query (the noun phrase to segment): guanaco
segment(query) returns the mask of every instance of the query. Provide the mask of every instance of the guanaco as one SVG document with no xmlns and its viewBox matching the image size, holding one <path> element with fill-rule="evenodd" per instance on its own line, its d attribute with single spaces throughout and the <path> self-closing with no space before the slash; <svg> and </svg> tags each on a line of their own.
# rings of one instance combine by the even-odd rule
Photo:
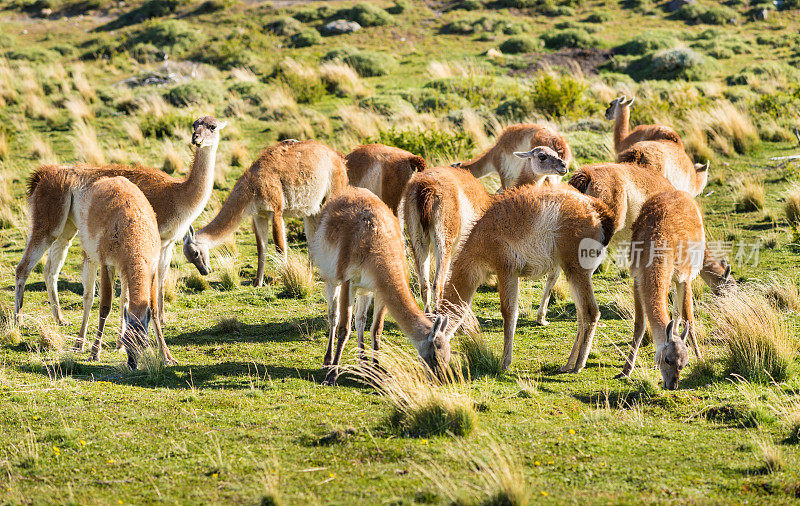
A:
<svg viewBox="0 0 800 506">
<path fill-rule="evenodd" d="M 683 150 L 683 144 L 681 138 L 673 128 L 665 125 L 639 125 L 631 131 L 629 126 L 630 108 L 636 97 L 628 99 L 623 95 L 610 102 L 605 114 L 606 120 L 615 121 L 613 138 L 615 152 L 617 156 L 638 142 L 648 140 L 664 140 L 674 142 Z"/>
<path fill-rule="evenodd" d="M 571 165 L 573 158 L 571 148 L 563 136 L 548 126 L 532 124 L 517 124 L 505 128 L 498 137 L 495 143 L 482 154 L 472 161 L 453 164 L 467 170 L 478 178 L 494 172 L 498 173 L 500 177 L 502 188 L 509 188 L 518 185 L 518 180 L 525 172 L 526 161 L 513 154 L 517 152 L 528 152 L 538 146 L 546 146 L 553 150 L 564 162 L 567 168 Z M 557 174 L 537 177 L 537 183 L 546 180 L 555 185 L 561 181 L 561 175 Z"/>
<path fill-rule="evenodd" d="M 473 222 L 482 215 L 492 199 L 480 181 L 465 169 L 456 167 L 437 167 L 414 175 L 406 187 L 401 212 L 410 239 L 409 244 L 414 258 L 416 271 L 426 312 L 430 310 L 440 298 L 455 246 L 465 236 Z M 516 184 L 537 183 L 544 177 L 551 175 L 563 176 L 567 170 L 566 163 L 551 148 L 540 146 L 526 152 L 514 152 L 515 156 L 524 161 L 525 171 L 517 177 Z M 433 250 L 435 265 L 433 289 L 430 285 L 430 262 L 431 250 Z"/>
<path fill-rule="evenodd" d="M 376 354 L 380 345 L 380 330 L 386 310 L 397 322 L 399 327 L 408 337 L 422 359 L 434 372 L 440 372 L 450 361 L 450 339 L 454 331 L 448 331 L 449 320 L 447 316 L 437 316 L 433 322 L 419 309 L 408 284 L 408 276 L 399 222 L 384 202 L 371 192 L 362 188 L 349 187 L 326 203 L 319 217 L 319 227 L 309 244 L 311 256 L 325 281 L 330 331 L 323 366 L 330 368 L 324 383 L 330 385 L 335 383 L 342 353 L 349 336 L 354 298 L 359 294 L 373 293 L 379 317 L 373 319 L 372 330 L 373 349 Z M 367 304 L 360 304 L 357 321 L 366 319 Z M 365 358 L 362 332 L 357 341 L 363 361 Z M 333 345 L 335 336 L 339 336 L 334 353 Z"/>
<path fill-rule="evenodd" d="M 619 162 L 636 164 L 662 175 L 678 190 L 685 191 L 694 197 L 700 194 L 707 184 L 708 178 L 708 164 L 694 164 L 680 145 L 670 141 L 662 140 L 658 141 L 640 141 L 618 155 Z"/>
<path fill-rule="evenodd" d="M 398 213 L 398 208 L 405 186 L 413 175 L 426 169 L 427 163 L 423 158 L 401 149 L 380 144 L 369 144 L 357 147 L 345 156 L 348 179 L 351 186 L 366 188 L 374 193 L 385 202 L 396 216 Z"/>
<path fill-rule="evenodd" d="M 163 324 L 163 280 L 170 263 L 175 242 L 185 234 L 191 224 L 202 211 L 210 197 L 213 188 L 215 161 L 221 131 L 227 123 L 206 115 L 193 123 L 192 144 L 196 146 L 191 171 L 185 178 L 176 178 L 156 169 L 140 166 L 109 165 L 100 167 L 83 164 L 66 167 L 57 167 L 58 171 L 77 175 L 75 181 L 83 181 L 87 178 L 99 179 L 104 177 L 123 176 L 139 187 L 148 200 L 157 217 L 161 242 L 159 266 L 158 318 Z M 49 252 L 44 271 L 44 277 L 53 316 L 60 325 L 67 323 L 61 312 L 57 287 L 58 275 L 63 266 L 71 242 L 77 232 L 77 228 L 70 218 L 70 188 L 62 186 L 48 186 L 37 189 L 40 173 L 35 172 L 29 180 L 29 204 L 33 198 L 51 201 L 51 214 L 30 221 L 30 232 L 24 255 L 16 270 L 15 313 L 17 318 L 23 305 L 24 287 L 30 272 L 49 247 Z M 45 188 L 63 193 L 44 195 Z"/>
<path fill-rule="evenodd" d="M 81 329 L 75 345 L 76 351 L 83 351 L 94 294 L 97 270 L 100 266 L 101 288 L 100 314 L 97 335 L 92 347 L 91 360 L 98 360 L 102 345 L 102 335 L 113 297 L 113 272 L 118 271 L 120 275 L 124 327 L 121 336 L 128 355 L 128 365 L 133 369 L 137 368 L 138 355 L 146 343 L 149 321 L 153 319 L 158 343 L 163 357 L 168 360 L 169 356 L 158 318 L 152 318 L 157 310 L 158 270 L 161 242 L 155 213 L 142 191 L 127 179 L 120 176 L 96 179 L 92 174 L 78 174 L 50 166 L 44 166 L 36 171 L 31 181 L 30 208 L 31 222 L 56 221 L 49 229 L 57 238 L 68 224 L 77 228 L 84 254 L 82 277 L 84 292 L 83 298 L 84 308 Z M 68 195 L 66 202 L 53 199 L 55 195 Z"/>
<path fill-rule="evenodd" d="M 591 278 L 614 232 L 614 219 L 606 205 L 599 200 L 586 196 L 567 186 L 552 188 L 527 185 L 497 194 L 460 245 L 453 261 L 439 309 L 459 316 L 468 312 L 477 288 L 491 271 L 497 274 L 497 283 L 504 325 L 503 369 L 507 369 L 512 361 L 513 338 L 518 316 L 519 276 L 538 278 L 559 269 L 564 271 L 576 306 L 578 323 L 577 335 L 569 359 L 559 371 L 577 373 L 584 369 L 600 313 L 595 299 Z"/>
<path fill-rule="evenodd" d="M 258 263 L 255 285 L 262 286 L 267 255 L 267 231 L 271 224 L 273 240 L 277 249 L 286 261 L 288 252 L 283 217 L 303 217 L 306 236 L 310 242 L 316 227 L 317 215 L 326 200 L 346 187 L 348 182 L 344 159 L 339 153 L 316 141 L 293 141 L 278 143 L 266 149 L 240 177 L 216 216 L 206 225 L 195 233 L 191 227 L 184 239 L 183 252 L 188 261 L 194 264 L 203 276 L 210 272 L 210 249 L 225 241 L 239 226 L 243 219 L 252 215 L 252 224 L 256 239 Z"/>
<path fill-rule="evenodd" d="M 664 389 L 677 390 L 680 373 L 688 362 L 687 336 L 690 340 L 695 354 L 699 359 L 700 355 L 693 326 L 692 280 L 698 275 L 703 265 L 705 246 L 705 236 L 701 211 L 693 198 L 686 192 L 670 189 L 653 196 L 646 201 L 632 227 L 632 239 L 630 256 L 634 303 L 634 333 L 628 358 L 620 376 L 629 376 L 635 363 L 636 355 L 644 334 L 646 322 L 649 322 L 656 348 L 656 362 L 661 370 Z M 674 318 L 670 320 L 668 308 L 668 295 L 673 282 L 676 287 Z M 683 318 L 686 327 L 679 337 L 674 334 Z"/>
</svg>

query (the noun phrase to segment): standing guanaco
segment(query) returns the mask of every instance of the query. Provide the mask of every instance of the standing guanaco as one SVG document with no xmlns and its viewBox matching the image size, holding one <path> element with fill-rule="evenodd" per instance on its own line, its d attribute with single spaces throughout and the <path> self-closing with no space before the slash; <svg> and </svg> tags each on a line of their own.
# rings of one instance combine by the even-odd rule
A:
<svg viewBox="0 0 800 506">
<path fill-rule="evenodd" d="M 518 319 L 519 276 L 538 278 L 559 269 L 565 273 L 577 311 L 578 327 L 576 339 L 568 361 L 560 371 L 577 373 L 584 369 L 600 313 L 595 298 L 590 278 L 614 232 L 614 219 L 606 205 L 600 201 L 582 194 L 567 186 L 551 188 L 526 185 L 497 195 L 460 245 L 454 259 L 439 308 L 459 316 L 468 311 L 477 288 L 491 271 L 496 273 L 504 328 L 503 368 L 507 370 L 512 360 L 513 338 Z"/>
<path fill-rule="evenodd" d="M 398 208 L 405 186 L 413 175 L 426 169 L 427 165 L 424 159 L 405 150 L 380 144 L 369 144 L 356 147 L 345 157 L 349 184 L 352 186 L 365 188 L 371 191 L 387 204 L 394 214 L 398 215 Z"/>
<path fill-rule="evenodd" d="M 450 361 L 450 339 L 454 330 L 448 332 L 449 317 L 437 316 L 433 322 L 419 309 L 408 284 L 408 276 L 400 226 L 390 209 L 375 195 L 366 189 L 349 187 L 326 203 L 319 217 L 319 227 L 309 244 L 311 256 L 325 281 L 330 331 L 323 365 L 330 368 L 324 383 L 330 385 L 335 383 L 342 353 L 349 336 L 354 298 L 359 294 L 373 293 L 380 317 L 374 319 L 372 329 L 373 348 L 377 354 L 380 341 L 380 330 L 386 309 L 409 339 L 425 363 L 436 373 Z M 363 358 L 365 358 L 362 333 L 358 342 Z M 368 305 L 361 304 L 358 311 L 366 312 Z M 335 352 L 333 346 L 335 335 L 338 339 Z M 357 320 L 365 318 L 365 314 L 359 314 Z"/>
<path fill-rule="evenodd" d="M 288 253 L 283 217 L 303 217 L 307 237 L 310 242 L 316 227 L 317 215 L 325 201 L 346 187 L 348 182 L 345 164 L 341 154 L 316 141 L 284 141 L 267 148 L 240 177 L 216 216 L 195 234 L 192 228 L 184 238 L 183 251 L 187 260 L 195 265 L 201 274 L 206 275 L 210 272 L 210 249 L 225 241 L 239 226 L 242 220 L 251 215 L 258 256 L 258 264 L 255 285 L 262 286 L 267 255 L 267 232 L 271 225 L 274 243 L 285 261 Z"/>
<path fill-rule="evenodd" d="M 604 114 L 607 120 L 614 121 L 614 148 L 617 156 L 638 142 L 649 140 L 665 140 L 674 142 L 683 150 L 683 144 L 681 138 L 673 128 L 665 125 L 638 125 L 631 131 L 629 126 L 630 108 L 636 97 L 628 99 L 623 95 L 610 102 Z"/>
</svg>

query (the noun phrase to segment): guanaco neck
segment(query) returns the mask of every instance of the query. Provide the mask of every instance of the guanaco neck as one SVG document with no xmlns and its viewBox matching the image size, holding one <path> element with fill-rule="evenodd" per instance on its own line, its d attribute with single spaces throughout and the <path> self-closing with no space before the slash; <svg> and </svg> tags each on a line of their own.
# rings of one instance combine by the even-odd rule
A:
<svg viewBox="0 0 800 506">
<path fill-rule="evenodd" d="M 617 112 L 615 120 L 614 135 L 614 143 L 615 151 L 619 154 L 622 141 L 629 136 L 629 122 L 630 110 L 628 106 L 621 106 L 617 108 Z"/>
<path fill-rule="evenodd" d="M 150 267 L 143 261 L 136 261 L 143 257 L 131 255 L 130 261 L 126 263 L 120 275 L 125 278 L 128 290 L 128 298 L 130 310 L 138 317 L 141 317 L 144 313 L 140 315 L 138 311 L 134 311 L 134 308 L 141 308 L 145 309 L 150 305 L 152 278 L 153 280 L 153 273 Z"/>
<path fill-rule="evenodd" d="M 708 286 L 712 288 L 716 288 L 724 281 L 723 277 L 726 269 L 723 266 L 721 262 L 716 259 L 706 246 L 704 253 L 704 260 L 702 269 L 700 271 L 699 275 Z"/>
<path fill-rule="evenodd" d="M 198 231 L 196 237 L 196 242 L 205 242 L 209 247 L 213 247 L 224 241 L 236 231 L 244 217 L 249 214 L 253 197 L 252 192 L 248 187 L 249 183 L 246 173 L 237 182 L 233 189 L 212 221 Z"/>
<path fill-rule="evenodd" d="M 196 148 L 192 165 L 189 175 L 177 187 L 176 192 L 177 201 L 191 204 L 194 207 L 207 201 L 210 196 L 213 189 L 215 163 L 218 144 L 217 140 L 209 145 L 203 145 Z"/>
<path fill-rule="evenodd" d="M 394 275 L 374 277 L 378 282 L 377 290 L 388 311 L 395 320 L 402 331 L 414 342 L 418 343 L 427 339 L 433 328 L 431 321 L 427 318 L 416 302 L 407 283 L 404 269 L 376 269 L 377 272 L 392 272 Z"/>
<path fill-rule="evenodd" d="M 489 174 L 494 171 L 500 175 L 502 188 L 505 188 L 507 183 L 505 174 L 502 171 L 502 167 L 498 167 L 495 161 L 494 151 L 498 148 L 496 144 L 475 159 L 461 164 L 461 168 L 469 171 L 477 178 L 479 178 Z"/>
</svg>

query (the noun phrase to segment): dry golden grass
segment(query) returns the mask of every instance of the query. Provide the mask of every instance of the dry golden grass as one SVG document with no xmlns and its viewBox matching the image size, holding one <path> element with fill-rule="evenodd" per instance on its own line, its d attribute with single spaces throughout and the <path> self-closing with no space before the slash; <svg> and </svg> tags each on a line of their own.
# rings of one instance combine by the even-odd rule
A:
<svg viewBox="0 0 800 506">
<path fill-rule="evenodd" d="M 765 190 L 763 181 L 751 176 L 747 176 L 738 180 L 733 183 L 735 207 L 737 212 L 750 212 L 760 210 L 764 208 L 765 200 Z"/>
<path fill-rule="evenodd" d="M 796 227 L 800 226 L 800 185 L 795 184 L 787 193 L 784 208 L 785 215 L 791 226 Z"/>
<path fill-rule="evenodd" d="M 105 163 L 105 156 L 99 142 L 94 128 L 89 124 L 82 121 L 74 123 L 73 132 L 73 142 L 75 147 L 76 155 L 79 160 L 92 164 L 100 165 Z"/>
<path fill-rule="evenodd" d="M 287 87 L 280 85 L 270 87 L 266 92 L 261 105 L 263 119 L 284 119 L 297 113 L 298 109 L 298 105 L 291 92 Z"/>
<path fill-rule="evenodd" d="M 708 146 L 725 155 L 730 156 L 736 153 L 745 153 L 759 142 L 759 135 L 751 119 L 747 113 L 739 109 L 728 101 L 718 101 L 715 105 L 705 110 L 691 110 L 687 112 L 685 129 L 691 142 L 692 151 L 696 153 L 706 151 Z"/>
<path fill-rule="evenodd" d="M 391 427 L 403 434 L 414 437 L 424 437 L 451 434 L 457 436 L 465 436 L 472 432 L 477 424 L 477 417 L 474 410 L 468 383 L 464 381 L 460 368 L 446 368 L 445 379 L 439 380 L 432 376 L 427 366 L 421 361 L 413 348 L 385 344 L 379 354 L 380 370 L 370 366 L 348 367 L 364 381 L 372 385 L 392 404 L 393 410 L 388 421 Z"/>
<path fill-rule="evenodd" d="M 777 310 L 784 311 L 796 311 L 800 310 L 800 289 L 795 279 L 791 277 L 782 277 L 774 275 L 758 285 L 758 287 L 761 292 L 772 304 Z"/>
<path fill-rule="evenodd" d="M 31 119 L 50 120 L 54 119 L 57 113 L 55 109 L 39 95 L 31 92 L 28 92 L 22 95 L 22 105 L 26 116 Z"/>
<path fill-rule="evenodd" d="M 133 144 L 138 146 L 142 144 L 144 140 L 143 134 L 138 124 L 130 120 L 126 120 L 121 123 L 122 128 L 126 135 L 129 141 Z"/>
<path fill-rule="evenodd" d="M 293 251 L 289 251 L 286 262 L 282 257 L 277 256 L 273 257 L 273 263 L 275 264 L 277 273 L 284 287 L 285 291 L 293 297 L 303 299 L 307 298 L 313 293 L 316 283 L 314 277 L 314 271 L 306 255 Z"/>
<path fill-rule="evenodd" d="M 766 440 L 757 440 L 755 446 L 754 454 L 760 465 L 760 471 L 771 474 L 779 471 L 785 466 L 785 461 L 781 449 Z"/>
<path fill-rule="evenodd" d="M 71 118 L 75 121 L 82 121 L 87 119 L 93 117 L 93 113 L 85 101 L 81 98 L 72 94 L 71 96 L 67 97 L 63 104 L 65 109 L 69 112 Z"/>
<path fill-rule="evenodd" d="M 47 141 L 37 134 L 33 134 L 30 140 L 31 155 L 41 164 L 53 164 L 58 163 L 58 160 L 53 152 L 51 146 Z"/>
<path fill-rule="evenodd" d="M 76 90 L 78 91 L 85 101 L 90 103 L 95 101 L 97 97 L 96 93 L 92 85 L 86 77 L 84 73 L 84 69 L 83 65 L 75 65 L 72 70 L 72 74 L 73 84 Z"/>
<path fill-rule="evenodd" d="M 249 156 L 249 152 L 247 148 L 243 143 L 237 142 L 233 142 L 230 146 L 230 166 L 240 167 L 244 166 Z"/>
<path fill-rule="evenodd" d="M 222 290 L 232 290 L 236 289 L 241 285 L 240 268 L 236 251 L 226 248 L 218 251 L 217 255 L 217 270 L 221 284 Z"/>
<path fill-rule="evenodd" d="M 62 351 L 66 345 L 67 339 L 54 325 L 40 321 L 36 321 L 36 328 L 39 335 L 38 346 L 41 351 Z"/>
<path fill-rule="evenodd" d="M 16 347 L 20 345 L 22 341 L 22 334 L 19 326 L 15 323 L 12 309 L 4 306 L 0 306 L 0 346 Z"/>
<path fill-rule="evenodd" d="M 151 94 L 137 99 L 137 106 L 140 113 L 145 116 L 149 115 L 158 118 L 164 115 L 169 110 L 169 106 L 165 101 L 161 95 L 155 94 Z"/>
<path fill-rule="evenodd" d="M 0 107 L 2 107 L 17 101 L 18 95 L 15 87 L 12 83 L 16 75 L 9 65 L 6 59 L 0 57 Z"/>
<path fill-rule="evenodd" d="M 236 118 L 242 118 L 248 116 L 248 104 L 241 98 L 237 96 L 229 96 L 226 101 L 226 104 L 224 112 L 225 116 Z"/>
<path fill-rule="evenodd" d="M 8 159 L 10 150 L 8 140 L 5 132 L 0 132 L 0 161 L 4 161 L 4 160 Z"/>
<path fill-rule="evenodd" d="M 350 132 L 361 141 L 367 138 L 377 136 L 381 129 L 385 128 L 385 121 L 383 117 L 376 113 L 370 110 L 360 108 L 356 106 L 343 106 L 338 109 L 337 113 L 342 121 L 342 125 L 346 132 Z"/>
<path fill-rule="evenodd" d="M 185 172 L 184 157 L 183 151 L 173 143 L 171 139 L 166 139 L 162 145 L 162 155 L 163 159 L 162 168 L 165 172 L 172 174 L 176 173 L 180 174 Z"/>
<path fill-rule="evenodd" d="M 116 164 L 130 164 L 130 153 L 126 150 L 122 148 L 118 147 L 115 147 L 106 149 L 106 155 L 108 162 Z"/>
<path fill-rule="evenodd" d="M 178 280 L 181 274 L 177 269 L 168 269 L 163 282 L 163 295 L 165 303 L 173 303 L 177 298 L 177 288 Z"/>
<path fill-rule="evenodd" d="M 440 61 L 434 60 L 429 62 L 427 69 L 428 75 L 433 79 L 437 79 L 457 77 L 467 77 L 486 74 L 484 70 L 472 61 Z"/>
<path fill-rule="evenodd" d="M 362 97 L 367 95 L 368 91 L 355 70 L 347 64 L 340 61 L 328 61 L 320 65 L 319 70 L 320 76 L 328 89 L 333 92 L 338 96 L 349 96 Z"/>
<path fill-rule="evenodd" d="M 249 68 L 243 67 L 236 67 L 230 70 L 230 74 L 231 78 L 237 81 L 248 82 L 257 82 L 258 78 Z"/>
<path fill-rule="evenodd" d="M 482 119 L 474 109 L 465 109 L 463 112 L 463 129 L 472 139 L 478 150 L 483 150 L 488 148 L 492 143 L 492 142 L 487 135 L 483 118 Z"/>
<path fill-rule="evenodd" d="M 711 320 L 712 337 L 724 343 L 727 349 L 727 361 L 730 370 L 748 380 L 763 383 L 786 380 L 794 374 L 794 363 L 798 353 L 796 340 L 789 328 L 785 316 L 775 308 L 770 300 L 756 289 L 743 287 L 724 296 L 714 298 L 705 309 Z"/>
</svg>

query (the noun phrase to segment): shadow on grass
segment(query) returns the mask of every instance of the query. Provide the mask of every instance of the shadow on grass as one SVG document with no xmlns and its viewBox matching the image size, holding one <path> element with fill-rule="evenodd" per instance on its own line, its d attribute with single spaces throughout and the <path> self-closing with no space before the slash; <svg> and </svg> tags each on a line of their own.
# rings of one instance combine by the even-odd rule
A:
<svg viewBox="0 0 800 506">
<path fill-rule="evenodd" d="M 58 284 L 59 292 L 65 289 L 79 296 L 83 296 L 83 286 L 81 282 L 70 281 L 62 279 L 59 279 Z M 46 286 L 44 281 L 37 281 L 35 282 L 27 283 L 25 287 L 25 291 L 40 292 L 46 292 Z"/>
<path fill-rule="evenodd" d="M 311 331 L 315 332 L 320 329 L 327 331 L 327 318 L 320 316 L 308 318 L 298 318 L 277 322 L 268 322 L 256 324 L 249 324 L 239 322 L 231 327 L 220 325 L 197 331 L 183 333 L 166 340 L 169 345 L 193 345 L 197 346 L 230 342 L 293 342 L 314 340 L 307 337 Z"/>
</svg>

